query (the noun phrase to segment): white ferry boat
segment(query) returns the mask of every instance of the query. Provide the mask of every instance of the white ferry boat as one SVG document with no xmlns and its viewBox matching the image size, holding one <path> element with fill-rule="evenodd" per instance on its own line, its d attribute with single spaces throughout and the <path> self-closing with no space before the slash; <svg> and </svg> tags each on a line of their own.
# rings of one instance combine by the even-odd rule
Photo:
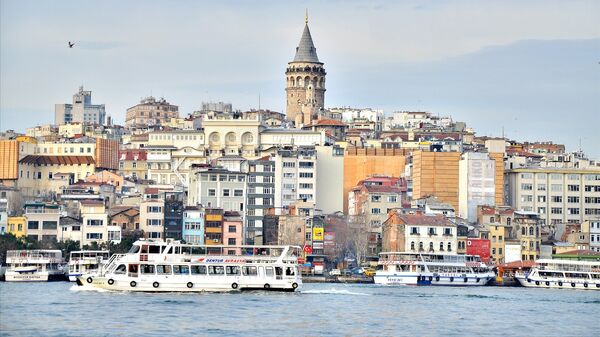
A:
<svg viewBox="0 0 600 337">
<path fill-rule="evenodd" d="M 485 285 L 491 280 L 495 278 L 495 274 L 491 267 L 482 262 L 479 256 L 469 255 L 443 254 L 433 254 L 402 252 L 385 252 L 380 254 L 377 270 L 374 279 L 374 284 L 391 285 L 440 285 L 463 286 L 480 286 Z"/>
<path fill-rule="evenodd" d="M 99 288 L 108 290 L 146 292 L 168 292 L 237 291 L 251 289 L 258 289 L 288 291 L 294 291 L 302 285 L 297 259 L 302 248 L 295 246 L 243 246 L 199 245 L 185 244 L 172 240 L 162 241 L 140 240 L 135 242 L 131 250 L 126 254 L 116 254 L 110 258 L 107 265 L 97 275 L 83 275 L 77 278 L 77 284 L 84 287 Z"/>
<path fill-rule="evenodd" d="M 64 271 L 63 269 L 64 261 L 61 250 L 18 250 L 14 251 L 7 251 L 7 269 L 5 275 L 6 282 L 19 281 L 41 281 L 64 280 Z"/>
<path fill-rule="evenodd" d="M 107 263 L 110 256 L 110 251 L 74 251 L 70 253 L 68 265 L 68 277 L 70 282 L 75 282 L 77 277 L 86 274 L 94 274 L 98 273 L 101 266 Z"/>
<path fill-rule="evenodd" d="M 600 290 L 600 262 L 596 261 L 581 261 L 554 259 L 539 259 L 528 273 L 517 273 L 515 277 L 521 285 L 527 287 L 550 288 L 581 289 L 589 289 Z"/>
</svg>

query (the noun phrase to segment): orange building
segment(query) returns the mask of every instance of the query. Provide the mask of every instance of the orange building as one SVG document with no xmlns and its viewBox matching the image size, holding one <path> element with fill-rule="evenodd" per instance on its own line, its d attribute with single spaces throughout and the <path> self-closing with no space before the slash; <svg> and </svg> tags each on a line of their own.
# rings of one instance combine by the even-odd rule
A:
<svg viewBox="0 0 600 337">
<path fill-rule="evenodd" d="M 19 145 L 17 140 L 0 140 L 0 180 L 16 180 L 18 176 Z"/>
<path fill-rule="evenodd" d="M 108 139 L 96 138 L 95 158 L 96 164 L 96 168 L 98 169 L 119 170 L 119 145 L 118 141 Z"/>
<path fill-rule="evenodd" d="M 451 204 L 455 209 L 459 209 L 459 164 L 461 152 L 433 152 L 415 151 L 412 156 L 413 170 L 412 174 L 413 184 L 413 199 L 418 199 L 433 195 L 443 202 Z"/>
<path fill-rule="evenodd" d="M 348 194 L 352 188 L 356 186 L 358 182 L 374 175 L 385 175 L 399 177 L 404 171 L 405 167 L 407 150 L 401 149 L 363 148 L 356 148 L 352 147 L 347 149 L 344 158 L 344 184 L 343 189 L 344 213 L 348 213 Z"/>
</svg>

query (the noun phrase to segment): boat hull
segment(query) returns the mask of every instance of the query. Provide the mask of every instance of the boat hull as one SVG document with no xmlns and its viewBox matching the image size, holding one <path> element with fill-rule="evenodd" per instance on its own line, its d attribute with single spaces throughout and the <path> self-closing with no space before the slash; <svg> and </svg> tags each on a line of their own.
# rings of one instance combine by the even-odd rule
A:
<svg viewBox="0 0 600 337">
<path fill-rule="evenodd" d="M 427 273 L 422 274 L 382 273 L 379 272 L 375 275 L 374 280 L 375 284 L 390 285 L 405 285 L 428 286 L 485 286 L 492 280 L 495 278 L 495 274 L 491 273 L 485 274 L 477 274 L 464 276 L 462 275 L 439 275 Z"/>
<path fill-rule="evenodd" d="M 282 291 L 292 292 L 300 289 L 302 284 L 301 280 L 271 280 L 266 283 L 249 282 L 238 279 L 231 279 L 226 281 L 218 280 L 213 281 L 209 278 L 175 277 L 157 277 L 139 278 L 112 276 L 81 275 L 75 279 L 78 285 L 88 289 L 99 289 L 113 291 L 142 292 L 238 292 L 244 290 L 257 290 Z"/>
<path fill-rule="evenodd" d="M 564 280 L 558 279 L 545 279 L 538 277 L 533 277 L 517 276 L 516 278 L 519 283 L 525 287 L 536 288 L 549 288 L 568 289 L 591 290 L 600 290 L 600 280 L 596 282 L 584 282 L 579 280 L 575 281 Z"/>
<path fill-rule="evenodd" d="M 37 272 L 35 273 L 20 273 L 11 271 L 7 271 L 5 275 L 5 282 L 40 282 L 55 281 L 59 281 L 64 279 L 64 274 L 60 273 Z"/>
</svg>

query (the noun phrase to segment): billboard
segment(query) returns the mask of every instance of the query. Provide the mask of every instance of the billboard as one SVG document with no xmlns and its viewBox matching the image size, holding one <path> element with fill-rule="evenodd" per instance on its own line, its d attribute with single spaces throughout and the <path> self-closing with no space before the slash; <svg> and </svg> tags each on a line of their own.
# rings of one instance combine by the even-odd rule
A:
<svg viewBox="0 0 600 337">
<path fill-rule="evenodd" d="M 324 228 L 313 228 L 313 241 L 323 241 L 324 239 Z"/>
<path fill-rule="evenodd" d="M 325 232 L 324 235 L 324 253 L 329 255 L 330 254 L 334 254 L 335 250 L 335 232 Z"/>
<path fill-rule="evenodd" d="M 505 246 L 505 261 L 503 262 L 507 263 L 517 261 L 521 261 L 522 256 L 521 251 L 521 245 L 520 243 L 510 244 L 506 243 Z"/>
<path fill-rule="evenodd" d="M 490 240 L 485 239 L 469 238 L 467 241 L 466 253 L 469 255 L 479 255 L 482 261 L 486 262 L 490 262 Z"/>
</svg>

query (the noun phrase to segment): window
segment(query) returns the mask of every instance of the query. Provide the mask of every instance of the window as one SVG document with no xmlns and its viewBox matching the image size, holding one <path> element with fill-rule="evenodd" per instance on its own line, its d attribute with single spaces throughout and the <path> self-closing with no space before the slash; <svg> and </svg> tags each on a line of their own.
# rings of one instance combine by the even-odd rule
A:
<svg viewBox="0 0 600 337">
<path fill-rule="evenodd" d="M 568 191 L 573 192 L 578 192 L 580 187 L 579 185 L 568 185 L 567 188 Z"/>
<path fill-rule="evenodd" d="M 162 211 L 162 207 L 158 206 L 148 206 L 147 208 L 147 212 L 150 213 L 161 213 Z"/>
<path fill-rule="evenodd" d="M 211 265 L 213 266 L 208 266 L 208 269 L 209 275 L 224 275 L 224 267 L 222 266 L 217 266 Z"/>
<path fill-rule="evenodd" d="M 236 239 L 237 238 L 229 238 L 228 241 L 228 245 L 235 245 L 237 244 Z"/>
<path fill-rule="evenodd" d="M 228 189 L 223 189 L 222 192 L 222 196 L 225 197 L 229 197 L 230 195 L 230 190 Z"/>
<path fill-rule="evenodd" d="M 103 220 L 95 219 L 88 219 L 87 222 L 87 226 L 103 226 Z"/>
<path fill-rule="evenodd" d="M 578 203 L 580 202 L 580 198 L 577 196 L 568 196 L 567 198 L 567 202 L 570 203 Z"/>
<path fill-rule="evenodd" d="M 155 270 L 154 265 L 141 265 L 140 270 L 141 274 L 154 274 Z"/>
<path fill-rule="evenodd" d="M 169 265 L 157 265 L 156 268 L 157 274 L 162 275 L 170 275 L 171 273 L 171 266 Z"/>
<path fill-rule="evenodd" d="M 216 190 L 214 189 L 208 189 L 208 196 L 216 196 Z"/>
<path fill-rule="evenodd" d="M 397 201 L 397 196 L 388 196 L 388 202 L 391 203 L 396 203 Z"/>
<path fill-rule="evenodd" d="M 313 173 L 311 172 L 300 172 L 299 175 L 300 178 L 313 178 Z"/>
<path fill-rule="evenodd" d="M 436 235 L 436 229 L 437 228 L 432 227 L 428 228 L 428 235 Z"/>
<path fill-rule="evenodd" d="M 226 274 L 229 275 L 240 275 L 240 267 L 238 266 L 227 266 L 226 269 Z"/>
<path fill-rule="evenodd" d="M 430 242 L 429 245 L 429 251 L 434 251 L 434 246 L 433 242 Z"/>
<path fill-rule="evenodd" d="M 533 178 L 533 174 L 531 173 L 521 173 L 521 178 L 524 179 L 531 179 Z"/>
<path fill-rule="evenodd" d="M 424 249 L 424 244 L 423 242 L 419 242 L 419 251 L 423 251 Z"/>
<path fill-rule="evenodd" d="M 295 166 L 295 162 L 284 162 L 283 165 L 284 168 L 294 168 Z"/>
<path fill-rule="evenodd" d="M 57 229 L 57 222 L 55 221 L 43 221 L 42 228 L 43 229 L 48 229 L 52 230 L 53 229 Z"/>
<path fill-rule="evenodd" d="M 103 236 L 103 234 L 101 233 L 87 233 L 86 235 L 86 239 L 89 240 L 101 240 Z"/>
<path fill-rule="evenodd" d="M 533 190 L 533 185 L 530 183 L 525 183 L 521 184 L 521 190 L 526 190 L 528 191 Z"/>
<path fill-rule="evenodd" d="M 234 192 L 234 196 L 237 197 L 242 197 L 243 195 L 243 190 L 241 189 L 235 189 Z"/>
<path fill-rule="evenodd" d="M 194 275 L 205 275 L 206 273 L 206 266 L 202 265 L 192 265 L 191 268 L 191 274 Z"/>
<path fill-rule="evenodd" d="M 546 212 L 546 208 L 544 207 L 538 207 L 538 213 L 541 214 L 545 214 Z"/>
<path fill-rule="evenodd" d="M 174 265 L 173 268 L 173 273 L 176 275 L 189 275 L 189 266 L 185 265 Z"/>
<path fill-rule="evenodd" d="M 381 214 L 381 209 L 377 208 L 372 208 L 372 212 L 370 213 L 375 214 Z"/>
<path fill-rule="evenodd" d="M 231 224 L 228 228 L 228 232 L 231 233 L 236 233 L 237 229 L 237 227 L 235 226 L 231 226 Z"/>
<path fill-rule="evenodd" d="M 567 214 L 572 215 L 576 215 L 580 214 L 580 212 L 579 208 L 568 208 L 567 210 Z"/>
<path fill-rule="evenodd" d="M 444 228 L 444 235 L 447 236 L 452 236 L 452 232 L 451 228 Z"/>
<path fill-rule="evenodd" d="M 371 198 L 371 202 L 380 202 L 381 200 L 381 196 L 377 195 L 372 195 Z"/>
<path fill-rule="evenodd" d="M 533 195 L 522 195 L 521 198 L 521 202 L 532 202 L 533 200 Z"/>
<path fill-rule="evenodd" d="M 551 199 L 552 202 L 557 203 L 562 203 L 562 196 L 552 196 Z"/>
<path fill-rule="evenodd" d="M 552 208 L 551 209 L 551 214 L 562 214 L 562 208 L 554 207 Z"/>
<path fill-rule="evenodd" d="M 411 248 L 410 249 L 414 251 L 415 249 L 415 243 L 416 242 L 412 241 L 410 246 Z"/>
<path fill-rule="evenodd" d="M 563 188 L 562 190 L 563 185 L 559 184 L 552 184 L 551 187 L 551 191 L 556 192 L 562 192 Z"/>
<path fill-rule="evenodd" d="M 39 227 L 39 221 L 28 221 L 28 224 L 27 229 L 38 229 Z"/>
<path fill-rule="evenodd" d="M 417 235 L 419 234 L 419 230 L 418 227 L 411 227 L 411 234 Z"/>
<path fill-rule="evenodd" d="M 302 161 L 300 162 L 299 163 L 299 167 L 305 169 L 309 168 L 313 168 L 314 166 L 314 162 L 306 162 Z"/>
<path fill-rule="evenodd" d="M 242 269 L 243 275 L 248 276 L 257 276 L 257 267 L 253 266 L 243 266 Z"/>
<path fill-rule="evenodd" d="M 311 189 L 313 188 L 313 184 L 309 183 L 300 183 L 299 186 L 299 188 L 306 189 Z"/>
<path fill-rule="evenodd" d="M 210 181 L 216 182 L 217 180 L 217 175 L 213 174 L 211 174 L 210 177 Z"/>
<path fill-rule="evenodd" d="M 537 197 L 537 201 L 541 203 L 545 203 L 546 201 L 546 196 L 541 195 Z"/>
<path fill-rule="evenodd" d="M 162 224 L 162 219 L 147 219 L 147 225 L 150 226 L 161 226 Z"/>
<path fill-rule="evenodd" d="M 537 190 L 540 191 L 546 191 L 546 184 L 538 184 L 537 186 Z"/>
<path fill-rule="evenodd" d="M 451 242 L 448 242 L 447 245 L 447 251 L 450 252 L 452 251 L 452 247 Z"/>
<path fill-rule="evenodd" d="M 562 174 L 550 174 L 550 179 L 553 180 L 558 180 L 562 179 Z"/>
</svg>

